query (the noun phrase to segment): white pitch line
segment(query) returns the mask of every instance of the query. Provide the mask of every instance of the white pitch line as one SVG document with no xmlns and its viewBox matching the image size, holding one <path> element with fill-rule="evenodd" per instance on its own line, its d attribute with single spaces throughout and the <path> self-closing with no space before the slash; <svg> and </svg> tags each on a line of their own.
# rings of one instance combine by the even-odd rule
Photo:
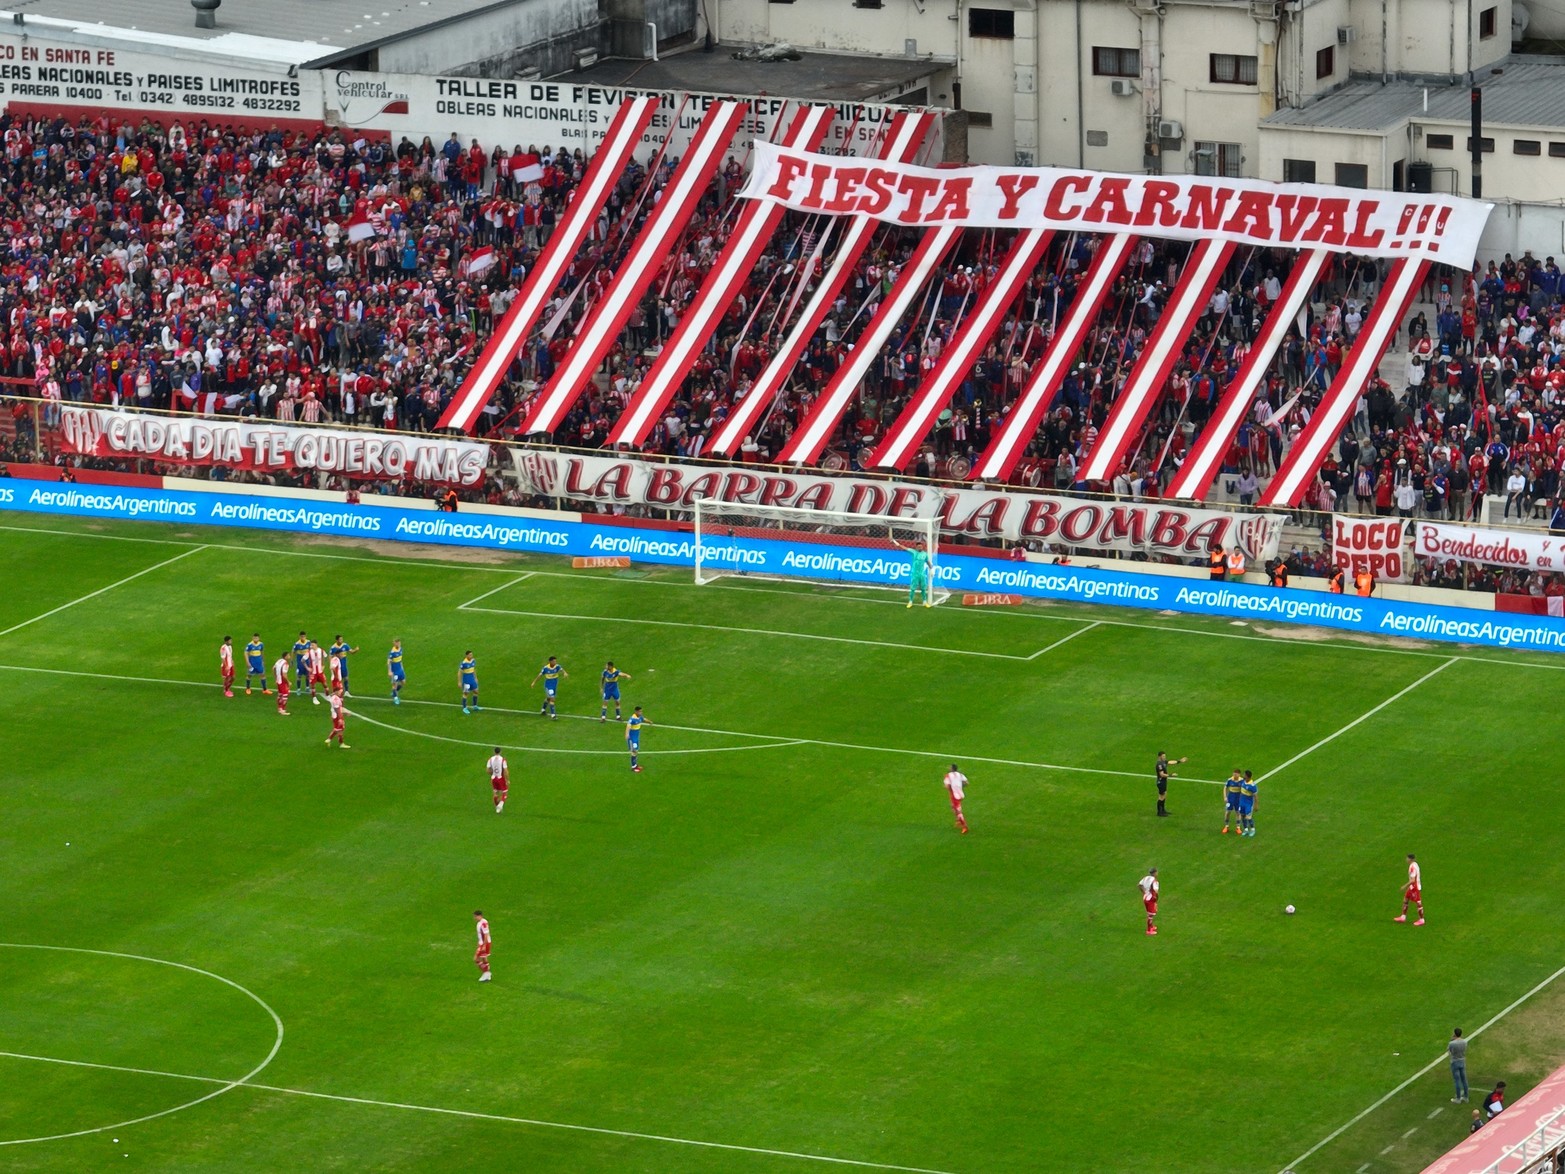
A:
<svg viewBox="0 0 1565 1174">
<path fill-rule="evenodd" d="M 1431 1120 L 1444 1111 L 1444 1106 L 1438 1106 L 1427 1115 L 1426 1120 Z"/>
<path fill-rule="evenodd" d="M 0 1057 L 97 1070 L 103 1070 L 225 1086 L 220 1092 L 236 1087 L 277 1094 L 368 1106 L 522 1125 L 534 1127 L 781 1158 L 856 1168 L 900 1172 L 904 1174 L 950 1174 L 936 1169 L 844 1158 L 804 1152 L 717 1142 L 635 1131 L 344 1095 L 256 1083 L 246 1080 L 234 1082 L 198 1075 L 1 1051 Z"/>
<path fill-rule="evenodd" d="M 1301 1164 L 1424 1076 L 1449 1059 L 1447 1052 L 1442 1053 L 1372 1104 L 1289 1163 L 1281 1173 L 1287 1174 L 1290 1169 Z M 1513 1011 L 1547 988 L 1565 973 L 1565 967 L 1561 967 L 1465 1037 L 1471 1040 L 1505 1018 Z"/>
<path fill-rule="evenodd" d="M 0 948 L 80 954 L 153 963 L 211 978 L 245 995 L 268 1014 L 275 1027 L 275 1037 L 272 1046 L 265 1057 L 245 1075 L 233 1080 L 205 1078 L 208 1083 L 218 1084 L 222 1087 L 188 1102 L 128 1120 L 64 1133 L 34 1137 L 0 1140 L 0 1147 L 57 1141 L 121 1129 L 158 1119 L 204 1103 L 222 1095 L 252 1079 L 268 1067 L 281 1049 L 285 1034 L 283 1022 L 275 1010 L 255 993 L 239 983 L 223 976 L 191 965 L 153 957 L 123 952 L 30 943 L 0 943 Z M 18 1058 L 45 1059 L 41 1057 L 28 1057 L 15 1053 L 0 1053 Z"/>
<path fill-rule="evenodd" d="M 1447 659 L 1439 666 L 1324 738 L 1259 777 L 1258 781 L 1263 781 L 1274 776 L 1377 714 L 1462 659 L 1454 656 Z"/>
<path fill-rule="evenodd" d="M 31 527 L 0 525 L 0 531 L 44 534 L 76 538 L 195 547 L 258 554 L 480 573 L 518 575 L 514 567 L 394 557 L 383 557 L 241 545 L 236 543 L 195 543 L 189 541 Z M 1165 633 L 1263 643 L 1279 649 L 1326 649 L 1446 660 L 1448 654 L 1430 650 L 1398 648 L 1335 640 L 1314 640 L 1296 645 L 1278 637 L 1191 628 L 1167 624 L 1105 618 L 1097 621 L 1100 625 Z M 812 584 L 797 592 L 730 582 L 703 586 L 703 590 L 734 590 L 894 606 L 895 601 L 821 590 L 829 584 Z M 957 608 L 956 613 L 987 617 L 1009 616 L 1054 622 L 1083 623 L 1082 617 L 1036 610 Z M 1454 659 L 1509 667 L 1565 671 L 1565 656 L 1557 664 L 1461 654 Z M 653 578 L 613 579 L 617 583 L 683 588 L 698 586 L 691 581 Z M 566 572 L 535 570 L 527 573 L 536 577 L 563 578 L 583 582 L 610 581 L 603 577 Z M 1039 598 L 1041 602 L 1059 602 L 1083 607 L 1095 605 Z M 522 552 L 525 557 L 548 557 L 538 552 Z"/>
<path fill-rule="evenodd" d="M 1103 625 L 1103 621 L 1093 621 L 1066 635 L 1034 653 L 1025 659 L 1032 661 L 1084 634 Z"/>
<path fill-rule="evenodd" d="M 474 605 L 496 594 L 519 584 L 532 577 L 535 572 L 526 572 L 509 581 L 459 605 L 458 610 L 468 610 Z"/>
<path fill-rule="evenodd" d="M 644 749 L 638 752 L 643 756 L 659 756 L 724 753 L 784 748 L 804 744 L 802 741 L 780 740 L 753 744 L 746 746 L 650 750 Z M 459 745 L 486 748 L 496 745 L 494 741 L 474 741 L 405 728 L 380 721 L 358 712 L 348 711 L 360 721 L 398 733 Z M 590 756 L 622 756 L 628 754 L 628 749 L 595 749 L 556 748 L 531 745 L 508 745 L 500 743 L 503 748 L 531 753 L 539 753 Z M 649 728 L 656 729 L 656 723 L 649 723 Z"/>
<path fill-rule="evenodd" d="M 627 624 L 713 631 L 903 650 L 910 651 L 1024 662 L 1033 659 L 1028 656 L 853 638 L 791 631 L 740 627 L 691 622 L 608 616 L 602 616 L 497 608 L 472 607 L 463 604 L 458 610 L 480 613 L 510 615 L 561 621 L 581 621 L 606 624 Z"/>
<path fill-rule="evenodd" d="M 1142 779 L 1150 779 L 1150 772 L 1088 767 L 981 756 L 960 753 L 881 746 L 680 725 L 658 722 L 655 726 L 687 732 L 771 740 L 763 748 L 806 745 L 869 752 L 981 763 L 1030 769 Z M 220 688 L 218 683 L 121 675 L 105 673 L 0 664 L 0 670 L 185 687 Z M 527 716 L 535 711 L 486 706 L 482 711 Z M 1181 776 L 1182 781 L 1221 786 L 1224 781 Z M 408 699 L 401 703 L 442 706 L 448 703 Z M 596 721 L 587 715 L 561 715 L 571 720 Z M 360 697 L 354 700 L 389 703 L 389 699 Z M 368 722 L 373 720 L 360 713 L 357 717 Z M 732 752 L 747 748 L 721 748 Z M 667 755 L 676 751 L 660 751 Z M 481 745 L 493 746 L 493 741 Z"/>
<path fill-rule="evenodd" d="M 203 545 L 198 545 L 179 554 L 121 579 L 106 586 L 0 631 L 0 637 L 5 636 L 104 594 L 207 548 Z"/>
</svg>

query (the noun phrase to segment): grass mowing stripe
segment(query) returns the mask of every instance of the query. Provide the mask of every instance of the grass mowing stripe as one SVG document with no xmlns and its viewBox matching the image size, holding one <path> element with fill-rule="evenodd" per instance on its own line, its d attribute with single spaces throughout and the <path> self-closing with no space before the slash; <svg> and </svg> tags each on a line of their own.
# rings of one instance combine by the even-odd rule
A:
<svg viewBox="0 0 1565 1174">
<path fill-rule="evenodd" d="M 1409 1087 L 1449 1058 L 1446 1052 L 1442 1053 L 1372 1104 L 1288 1164 L 1280 1174 L 1288 1174 L 1288 1170 L 1299 1165 Z M 1465 1037 L 1471 1041 L 1548 987 L 1565 973 L 1565 967 L 1561 967 Z"/>
<path fill-rule="evenodd" d="M 1451 657 L 1439 666 L 1324 738 L 1259 777 L 1258 781 L 1265 781 L 1374 716 L 1457 662 L 1459 658 Z"/>
<path fill-rule="evenodd" d="M 199 545 L 170 558 L 127 576 L 115 582 L 0 631 L 0 638 L 97 597 L 208 548 L 204 545 Z"/>
<path fill-rule="evenodd" d="M 807 745 L 875 753 L 904 755 L 1062 772 L 1144 779 L 1151 777 L 1145 772 L 1098 768 L 936 751 L 862 744 L 699 727 L 668 725 L 664 728 L 697 733 L 773 740 L 758 748 Z M 81 671 L 0 664 L 0 670 L 104 679 L 186 687 L 221 688 L 217 683 L 129 676 Z M 478 743 L 386 726 L 397 732 L 468 745 L 493 745 L 493 742 Z M 530 715 L 531 711 L 486 706 L 484 712 Z M 662 751 L 657 753 L 692 753 L 742 750 L 750 747 L 728 747 L 709 750 Z M 1183 781 L 1222 786 L 1224 781 L 1181 776 Z M 445 706 L 449 703 L 410 699 L 402 704 Z M 617 754 L 625 751 L 578 751 L 557 752 L 584 754 Z M 572 720 L 597 721 L 585 715 L 564 715 Z M 390 703 L 389 699 L 359 697 L 359 701 Z M 358 712 L 357 717 L 370 724 L 385 725 Z M 515 747 L 526 751 L 540 749 L 535 747 Z"/>
<path fill-rule="evenodd" d="M 2 1051 L 0 1057 L 13 1059 L 226 1086 L 200 1099 L 153 1116 L 165 1116 L 240 1087 L 263 1092 L 367 1106 L 443 1115 L 640 1140 L 867 1169 L 900 1172 L 904 1174 L 951 1174 L 931 1168 L 882 1163 L 802 1152 L 693 1139 L 665 1135 L 498 1114 L 328 1093 L 256 1083 L 246 1079 L 231 1082 L 208 1076 Z M 149 1118 L 58 1136 L 63 1138 L 136 1124 Z M 22 1142 L 0 1142 L 2 1146 Z M 56 1140 L 49 1137 L 29 1140 Z"/>
</svg>

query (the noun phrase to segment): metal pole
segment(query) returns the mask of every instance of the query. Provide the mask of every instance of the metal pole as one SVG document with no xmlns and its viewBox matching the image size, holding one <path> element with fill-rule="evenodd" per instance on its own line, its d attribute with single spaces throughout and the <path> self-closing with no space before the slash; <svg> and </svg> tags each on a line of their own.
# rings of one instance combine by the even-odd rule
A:
<svg viewBox="0 0 1565 1174">
<path fill-rule="evenodd" d="M 1471 167 L 1472 171 L 1471 194 L 1474 199 L 1482 198 L 1482 88 L 1474 85 L 1471 90 Z"/>
</svg>

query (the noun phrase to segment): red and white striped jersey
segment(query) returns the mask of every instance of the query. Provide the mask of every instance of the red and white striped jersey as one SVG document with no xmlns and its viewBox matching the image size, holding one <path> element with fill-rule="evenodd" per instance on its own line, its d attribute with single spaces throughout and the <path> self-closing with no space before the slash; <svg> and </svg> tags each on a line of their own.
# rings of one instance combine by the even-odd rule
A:
<svg viewBox="0 0 1565 1174">
<path fill-rule="evenodd" d="M 964 797 L 965 787 L 968 781 L 966 777 L 962 772 L 953 770 L 944 775 L 943 783 L 954 798 L 959 799 Z"/>
<path fill-rule="evenodd" d="M 233 666 L 233 652 L 231 646 L 226 643 L 220 646 L 220 665 L 223 670 L 230 670 Z"/>
<path fill-rule="evenodd" d="M 491 779 L 502 779 L 507 778 L 508 764 L 505 758 L 499 753 L 491 756 L 487 763 Z"/>
<path fill-rule="evenodd" d="M 324 661 L 324 652 L 319 646 L 315 646 L 309 649 L 307 656 L 307 662 L 312 672 L 321 672 Z"/>
<path fill-rule="evenodd" d="M 481 946 L 486 945 L 490 943 L 490 930 L 489 923 L 486 918 L 479 918 L 476 923 L 477 943 Z"/>
<path fill-rule="evenodd" d="M 334 723 L 338 723 L 342 720 L 343 712 L 343 701 L 339 694 L 332 693 L 328 699 L 331 710 L 331 715 Z"/>
<path fill-rule="evenodd" d="M 289 673 L 289 665 L 286 657 L 280 657 L 273 666 L 274 678 L 280 686 L 287 684 Z"/>
<path fill-rule="evenodd" d="M 331 677 L 335 680 L 341 680 L 341 657 L 337 655 L 332 655 L 329 661 Z"/>
<path fill-rule="evenodd" d="M 1410 887 L 1421 888 L 1421 872 L 1419 864 L 1415 861 L 1410 861 L 1408 868 L 1408 880 Z"/>
</svg>

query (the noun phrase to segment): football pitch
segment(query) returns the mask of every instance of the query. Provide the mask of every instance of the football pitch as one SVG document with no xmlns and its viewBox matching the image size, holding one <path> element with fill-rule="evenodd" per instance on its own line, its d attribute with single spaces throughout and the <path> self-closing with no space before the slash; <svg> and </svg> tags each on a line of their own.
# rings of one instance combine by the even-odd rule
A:
<svg viewBox="0 0 1565 1174">
<path fill-rule="evenodd" d="M 688 570 L 572 571 L 564 560 L 6 514 L 0 534 L 0 778 L 0 1166 L 6 1169 L 674 1171 L 773 1174 L 818 1170 L 1270 1172 L 1413 1171 L 1463 1137 L 1469 1106 L 1452 1105 L 1441 1049 L 1455 1025 L 1477 1034 L 1468 1062 L 1474 1101 L 1498 1078 L 1518 1091 L 1565 1059 L 1565 994 L 1553 917 L 1565 876 L 1554 830 L 1565 815 L 1552 720 L 1565 692 L 1565 659 L 1076 605 L 907 610 L 895 594 L 731 579 L 697 588 Z M 269 666 L 300 632 L 352 642 L 347 751 L 325 746 L 328 710 L 295 693 L 286 719 L 261 692 L 224 699 L 216 672 L 219 640 L 263 634 Z M 630 772 L 622 725 L 599 722 L 598 673 L 610 658 L 629 674 L 624 704 L 645 706 L 642 774 Z M 1238 766 L 1262 778 L 1254 839 L 1221 835 L 1221 779 Z M 1422 863 L 1428 925 L 1394 925 L 1409 851 Z M 550 654 L 566 666 L 558 722 L 541 719 L 534 675 Z M 968 775 L 968 836 L 956 834 L 940 779 L 953 761 Z M 1155 865 L 1163 882 L 1159 937 L 1146 937 L 1136 880 Z M 1188 757 L 1158 820 L 1151 767 L 1158 749 Z M 475 908 L 492 923 L 494 982 L 480 984 L 472 961 Z M 511 762 L 510 804 L 495 815 L 484 762 L 498 744 Z M 476 652 L 483 711 L 461 713 L 456 666 Z M 400 706 L 388 699 L 385 653 L 401 639 L 409 678 Z"/>
</svg>

